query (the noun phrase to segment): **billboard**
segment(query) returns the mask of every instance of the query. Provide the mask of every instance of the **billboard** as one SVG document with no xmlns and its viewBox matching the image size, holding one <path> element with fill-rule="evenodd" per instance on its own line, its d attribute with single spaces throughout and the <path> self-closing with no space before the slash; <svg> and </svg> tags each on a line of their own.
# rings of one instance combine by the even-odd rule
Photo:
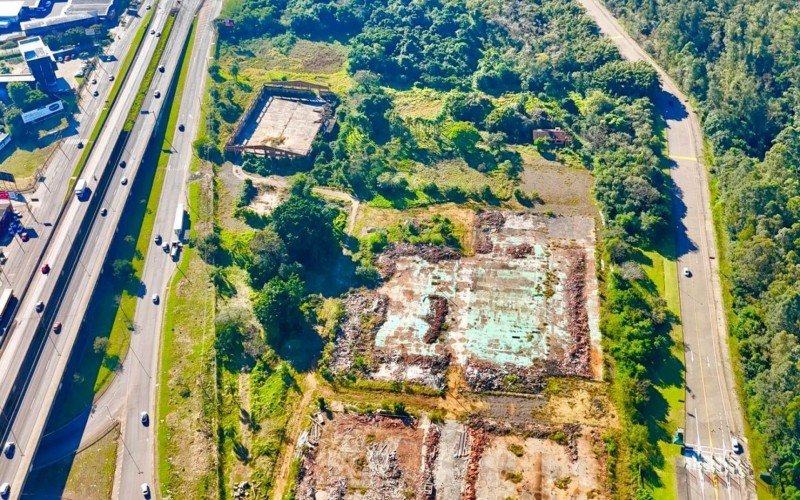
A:
<svg viewBox="0 0 800 500">
<path fill-rule="evenodd" d="M 38 121 L 64 110 L 63 101 L 59 100 L 45 106 L 20 114 L 24 124 L 27 124 Z"/>
</svg>

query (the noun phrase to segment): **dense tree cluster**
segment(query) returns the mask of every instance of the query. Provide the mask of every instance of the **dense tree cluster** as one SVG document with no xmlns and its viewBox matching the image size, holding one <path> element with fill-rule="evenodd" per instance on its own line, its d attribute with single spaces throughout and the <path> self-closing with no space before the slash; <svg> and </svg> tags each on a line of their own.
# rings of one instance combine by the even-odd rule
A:
<svg viewBox="0 0 800 500">
<path fill-rule="evenodd" d="M 796 110 L 800 109 L 800 26 L 797 2 L 785 0 L 770 1 L 738 0 L 725 2 L 689 0 L 670 1 L 610 0 L 609 4 L 627 18 L 681 85 L 699 100 L 704 129 L 714 148 L 721 206 L 730 249 L 734 301 L 731 333 L 738 339 L 749 421 L 768 440 L 765 449 L 778 494 L 788 499 L 800 495 L 800 345 L 800 284 L 798 272 L 800 245 L 800 127 Z"/>
</svg>

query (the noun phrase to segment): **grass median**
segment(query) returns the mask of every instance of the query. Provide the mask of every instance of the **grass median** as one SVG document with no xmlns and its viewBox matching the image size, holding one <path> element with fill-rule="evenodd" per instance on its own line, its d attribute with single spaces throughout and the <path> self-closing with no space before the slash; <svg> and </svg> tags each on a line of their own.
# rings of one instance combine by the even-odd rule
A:
<svg viewBox="0 0 800 500">
<path fill-rule="evenodd" d="M 84 322 L 68 371 L 72 379 L 65 379 L 64 390 L 60 391 L 57 403 L 59 410 L 54 413 L 49 426 L 54 429 L 68 422 L 91 405 L 95 395 L 109 385 L 129 349 L 131 334 L 137 329 L 133 321 L 142 287 L 141 278 L 148 251 L 153 247 L 152 234 L 170 154 L 170 149 L 163 146 L 171 144 L 177 123 L 177 111 L 186 75 L 185 67 L 189 48 L 182 53 L 179 63 L 181 70 L 174 95 L 166 95 L 165 110 L 170 110 L 169 120 L 156 129 L 131 189 L 115 238 L 111 245 L 85 316 L 92 320 Z M 190 40 L 195 33 L 192 29 Z"/>
</svg>

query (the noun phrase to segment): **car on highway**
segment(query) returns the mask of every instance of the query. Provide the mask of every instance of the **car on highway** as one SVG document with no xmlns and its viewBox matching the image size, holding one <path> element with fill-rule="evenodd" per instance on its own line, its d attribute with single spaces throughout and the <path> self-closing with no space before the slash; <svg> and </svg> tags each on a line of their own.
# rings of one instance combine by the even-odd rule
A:
<svg viewBox="0 0 800 500">
<path fill-rule="evenodd" d="M 161 36 L 161 32 L 157 32 L 156 35 L 156 37 L 160 37 Z"/>
<path fill-rule="evenodd" d="M 81 140 L 77 145 L 78 149 L 82 149 L 84 146 L 84 144 Z"/>
<path fill-rule="evenodd" d="M 125 168 L 127 165 L 126 161 L 125 160 L 121 160 L 123 161 L 120 161 L 119 165 L 121 168 Z"/>
<path fill-rule="evenodd" d="M 732 447 L 733 451 L 737 454 L 742 454 L 743 450 L 742 446 L 737 437 L 732 437 L 731 442 Z"/>
<path fill-rule="evenodd" d="M 146 411 L 142 411 L 140 414 L 140 419 L 142 424 L 146 426 L 148 425 L 149 421 L 149 416 L 147 412 Z"/>
<path fill-rule="evenodd" d="M 150 494 L 150 489 L 148 484 L 146 483 L 142 483 L 141 486 L 141 491 L 143 495 L 145 498 L 149 498 Z"/>
<path fill-rule="evenodd" d="M 184 124 L 179 124 L 178 129 L 181 133 L 182 132 L 186 129 L 185 128 Z"/>
<path fill-rule="evenodd" d="M 2 483 L 2 485 L 0 485 L 0 497 L 5 498 L 7 498 L 10 494 L 10 484 L 6 482 L 7 483 Z"/>
<path fill-rule="evenodd" d="M 692 275 L 692 274 L 688 267 L 684 267 L 683 270 L 683 275 L 686 277 L 691 277 Z"/>
<path fill-rule="evenodd" d="M 160 65 L 158 68 L 159 72 L 164 73 L 165 71 L 165 67 L 164 65 Z"/>
<path fill-rule="evenodd" d="M 164 242 L 161 246 L 163 251 L 168 252 L 169 252 L 170 247 L 168 242 Z"/>
<path fill-rule="evenodd" d="M 35 308 L 36 312 L 42 313 L 41 312 L 43 311 L 44 307 L 44 302 L 40 301 L 36 304 Z"/>
<path fill-rule="evenodd" d="M 102 208 L 100 211 L 100 215 L 104 217 L 107 215 L 107 210 L 106 208 Z"/>
<path fill-rule="evenodd" d="M 160 98 L 161 94 L 160 91 L 156 91 L 154 92 L 154 96 L 156 99 Z"/>
<path fill-rule="evenodd" d="M 158 294 L 155 294 L 155 292 L 152 296 L 152 301 L 154 304 L 158 304 L 160 299 Z"/>
<path fill-rule="evenodd" d="M 150 31 L 150 35 L 155 35 L 155 33 L 156 33 L 154 29 L 151 29 Z"/>
<path fill-rule="evenodd" d="M 146 10 L 151 10 L 152 6 L 153 5 L 148 4 L 146 7 Z"/>
<path fill-rule="evenodd" d="M 113 75 L 109 75 L 108 80 L 111 82 L 113 82 L 115 78 L 115 76 Z"/>
<path fill-rule="evenodd" d="M 162 240 L 162 238 L 160 234 L 156 234 L 154 238 L 154 241 L 156 245 L 160 245 Z"/>
<path fill-rule="evenodd" d="M 7 458 L 11 458 L 13 456 L 15 449 L 15 444 L 13 441 L 10 441 L 6 442 L 3 449 L 3 453 Z"/>
<path fill-rule="evenodd" d="M 96 90 L 92 92 L 94 97 L 98 97 L 99 96 L 99 92 L 100 91 Z"/>
<path fill-rule="evenodd" d="M 20 239 L 24 242 L 30 241 L 29 240 L 29 234 L 26 232 L 24 231 L 20 233 Z"/>
<path fill-rule="evenodd" d="M 57 322 L 53 324 L 52 331 L 57 334 L 61 332 L 62 327 L 62 323 L 61 322 Z"/>
<path fill-rule="evenodd" d="M 95 85 L 97 84 L 97 79 L 95 78 L 94 77 L 91 81 L 92 84 Z"/>
<path fill-rule="evenodd" d="M 122 185 L 127 185 L 128 181 L 127 177 L 122 177 L 122 180 L 121 178 L 120 182 Z"/>
<path fill-rule="evenodd" d="M 51 269 L 49 265 L 50 264 L 45 263 L 41 268 L 42 275 L 43 274 L 47 274 L 49 273 Z"/>
</svg>

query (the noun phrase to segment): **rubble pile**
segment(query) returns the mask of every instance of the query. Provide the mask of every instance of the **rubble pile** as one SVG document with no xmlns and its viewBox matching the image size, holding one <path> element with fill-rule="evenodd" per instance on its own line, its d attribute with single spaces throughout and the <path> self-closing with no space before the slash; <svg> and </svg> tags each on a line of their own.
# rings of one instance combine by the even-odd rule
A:
<svg viewBox="0 0 800 500">
<path fill-rule="evenodd" d="M 396 450 L 389 447 L 387 443 L 369 445 L 367 452 L 367 467 L 369 472 L 370 482 L 370 493 L 369 497 L 385 499 L 403 499 L 402 485 L 403 483 L 402 479 L 403 473 L 397 458 Z"/>
<path fill-rule="evenodd" d="M 376 351 L 375 356 L 376 364 L 384 368 L 395 367 L 392 374 L 394 380 L 411 382 L 435 389 L 443 389 L 446 382 L 446 372 L 451 362 L 451 353 L 445 353 L 431 356 L 416 354 L 409 354 L 394 352 L 389 353 L 382 351 Z M 417 376 L 409 375 L 413 371 Z"/>
<path fill-rule="evenodd" d="M 531 254 L 534 252 L 534 246 L 527 243 L 521 244 L 509 247 L 505 252 L 512 257 L 517 259 L 522 258 Z"/>
<path fill-rule="evenodd" d="M 477 427 L 468 427 L 469 445 L 469 452 L 466 476 L 466 482 L 462 498 L 465 500 L 476 500 L 477 496 L 476 491 L 476 484 L 479 471 L 480 462 L 485 448 L 489 440 L 489 434 L 481 428 Z"/>
<path fill-rule="evenodd" d="M 419 484 L 416 498 L 426 500 L 434 500 L 436 496 L 434 478 L 434 471 L 435 463 L 439 453 L 439 443 L 441 435 L 441 429 L 435 424 L 430 424 L 426 430 L 423 440 L 423 448 L 422 479 Z"/>
<path fill-rule="evenodd" d="M 479 392 L 495 391 L 500 392 L 539 393 L 544 389 L 545 383 L 543 377 L 548 371 L 545 367 L 520 367 L 509 363 L 499 366 L 493 363 L 472 357 L 468 360 L 464 375 L 467 384 L 472 391 Z"/>
<path fill-rule="evenodd" d="M 352 368 L 355 355 L 370 351 L 374 346 L 374 339 L 378 330 L 385 320 L 388 303 L 388 297 L 374 292 L 362 290 L 348 294 L 344 299 L 346 312 L 337 337 L 334 342 L 334 348 L 330 368 L 336 374 L 348 373 Z"/>
<path fill-rule="evenodd" d="M 423 337 L 423 342 L 430 344 L 437 342 L 443 327 L 449 308 L 447 299 L 439 295 L 428 295 L 428 300 L 430 305 L 428 314 L 426 315 L 425 320 L 429 326 Z"/>
<path fill-rule="evenodd" d="M 493 249 L 493 243 L 491 239 L 490 234 L 501 229 L 505 222 L 505 217 L 501 212 L 493 211 L 480 213 L 476 216 L 475 229 L 476 227 L 475 248 L 476 253 L 483 254 L 491 253 Z"/>
<path fill-rule="evenodd" d="M 579 249 L 569 251 L 569 259 L 570 263 L 564 288 L 565 297 L 567 302 L 567 330 L 573 341 L 566 354 L 562 359 L 562 372 L 581 376 L 591 377 L 590 360 L 590 337 L 588 313 L 586 307 L 585 291 L 586 275 L 586 258 L 584 252 Z"/>
<path fill-rule="evenodd" d="M 383 280 L 392 276 L 396 271 L 396 263 L 398 258 L 406 256 L 416 256 L 430 263 L 438 263 L 444 260 L 456 260 L 461 257 L 460 253 L 451 247 L 443 245 L 396 243 L 391 245 L 376 259 L 376 265 Z"/>
</svg>

